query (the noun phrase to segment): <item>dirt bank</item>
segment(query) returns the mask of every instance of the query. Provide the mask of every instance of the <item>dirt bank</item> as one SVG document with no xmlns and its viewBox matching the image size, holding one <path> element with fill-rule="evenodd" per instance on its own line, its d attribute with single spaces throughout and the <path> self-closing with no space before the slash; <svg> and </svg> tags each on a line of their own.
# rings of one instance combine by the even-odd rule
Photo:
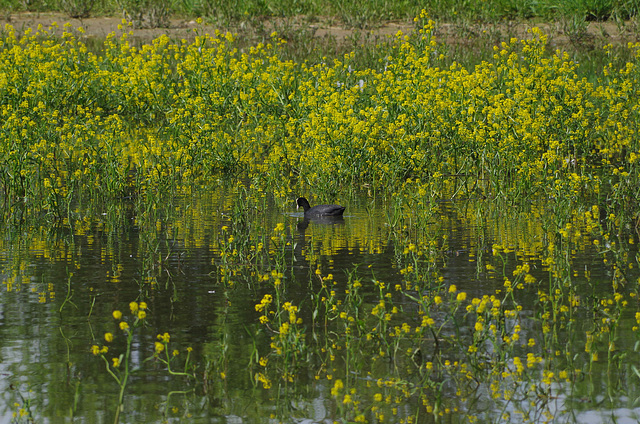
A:
<svg viewBox="0 0 640 424">
<path fill-rule="evenodd" d="M 477 42 L 478 38 L 495 43 L 511 37 L 526 37 L 527 30 L 534 26 L 540 27 L 549 37 L 552 46 L 590 45 L 597 46 L 609 43 L 616 44 L 624 44 L 640 39 L 640 33 L 637 24 L 629 22 L 618 24 L 611 22 L 592 22 L 583 27 L 577 28 L 562 22 L 548 23 L 537 23 L 523 21 L 503 23 L 436 23 L 436 36 L 447 43 L 462 44 Z M 196 35 L 195 28 L 200 33 L 211 33 L 217 29 L 223 31 L 229 30 L 242 36 L 262 38 L 275 29 L 281 34 L 285 32 L 304 32 L 305 36 L 333 38 L 338 41 L 366 35 L 376 39 L 395 34 L 399 31 L 409 34 L 414 28 L 412 22 L 382 22 L 375 28 L 366 30 L 347 28 L 334 19 L 318 19 L 310 24 L 304 17 L 299 18 L 269 19 L 258 21 L 254 18 L 230 28 L 224 28 L 206 24 L 200 25 L 190 19 L 171 19 L 168 28 L 143 28 L 134 30 L 134 36 L 141 40 L 150 40 L 164 33 L 175 39 L 184 38 L 191 39 Z M 95 17 L 83 19 L 72 19 L 61 13 L 23 13 L 4 17 L 3 22 L 11 24 L 20 33 L 29 28 L 36 28 L 40 25 L 47 27 L 56 22 L 61 28 L 67 21 L 75 28 L 82 27 L 85 31 L 83 38 L 101 38 L 112 32 L 119 33 L 118 26 L 123 20 L 119 17 Z"/>
</svg>

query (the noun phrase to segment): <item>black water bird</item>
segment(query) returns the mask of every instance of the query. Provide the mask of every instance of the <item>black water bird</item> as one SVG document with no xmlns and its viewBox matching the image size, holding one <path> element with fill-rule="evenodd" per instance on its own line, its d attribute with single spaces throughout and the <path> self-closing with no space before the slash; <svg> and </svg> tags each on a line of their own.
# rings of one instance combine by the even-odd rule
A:
<svg viewBox="0 0 640 424">
<path fill-rule="evenodd" d="M 328 204 L 311 207 L 309 203 L 306 198 L 301 197 L 296 200 L 297 208 L 303 207 L 305 217 L 335 217 L 342 216 L 344 211 L 346 207 L 338 205 L 328 205 Z"/>
</svg>

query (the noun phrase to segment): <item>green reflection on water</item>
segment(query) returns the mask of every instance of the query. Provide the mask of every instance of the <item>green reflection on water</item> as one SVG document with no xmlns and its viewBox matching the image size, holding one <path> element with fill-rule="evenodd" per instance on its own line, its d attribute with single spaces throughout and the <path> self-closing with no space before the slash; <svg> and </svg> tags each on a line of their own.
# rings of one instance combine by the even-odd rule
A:
<svg viewBox="0 0 640 424">
<path fill-rule="evenodd" d="M 640 392 L 636 368 L 638 335 L 637 266 L 634 229 L 611 232 L 596 208 L 557 211 L 549 200 L 516 207 L 497 200 L 438 202 L 419 209 L 406 202 L 375 200 L 359 195 L 339 200 L 348 207 L 343 221 L 304 221 L 292 202 L 280 203 L 262 193 L 233 184 L 215 188 L 208 187 L 149 206 L 144 201 L 133 199 L 76 210 L 68 225 L 52 226 L 37 214 L 21 213 L 19 204 L 5 210 L 0 249 L 3 291 L 0 348 L 4 378 L 2 420 L 32 416 L 38 420 L 112 420 L 117 408 L 119 388 L 99 357 L 91 354 L 91 346 L 108 347 L 107 364 L 127 350 L 126 336 L 112 312 L 119 309 L 133 330 L 135 319 L 128 307 L 131 301 L 145 302 L 148 307 L 131 339 L 130 374 L 122 406 L 121 422 L 164 422 L 184 418 L 229 421 L 232 416 L 258 422 L 300 419 L 383 422 L 575 420 L 588 416 L 632 415 Z M 171 334 L 164 352 L 173 372 L 181 372 L 189 348 L 195 377 L 173 374 L 157 356 L 158 335 Z M 105 341 L 105 332 L 115 335 L 112 342 Z"/>
</svg>

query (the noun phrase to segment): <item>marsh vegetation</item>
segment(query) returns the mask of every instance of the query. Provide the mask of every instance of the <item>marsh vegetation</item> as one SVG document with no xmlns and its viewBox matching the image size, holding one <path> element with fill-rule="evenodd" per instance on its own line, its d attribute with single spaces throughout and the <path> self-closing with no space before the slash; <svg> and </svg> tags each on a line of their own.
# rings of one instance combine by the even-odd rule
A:
<svg viewBox="0 0 640 424">
<path fill-rule="evenodd" d="M 188 40 L 161 35 L 148 42 L 137 40 L 126 22 L 96 48 L 86 46 L 83 28 L 53 26 L 19 32 L 7 25 L 0 41 L 0 202 L 1 328 L 2 420 L 18 422 L 65 421 L 165 422 L 192 421 L 327 422 L 618 422 L 638 419 L 640 326 L 638 228 L 640 218 L 639 43 L 602 46 L 601 64 L 589 73 L 565 51 L 550 50 L 547 34 L 538 29 L 503 41 L 474 65 L 460 62 L 436 35 L 436 26 L 425 11 L 416 11 L 413 30 L 353 51 L 298 58 L 278 31 L 250 46 L 229 32 L 205 33 L 199 21 Z M 303 195 L 314 204 L 338 203 L 347 207 L 342 220 L 307 219 L 295 210 L 295 199 Z"/>
</svg>

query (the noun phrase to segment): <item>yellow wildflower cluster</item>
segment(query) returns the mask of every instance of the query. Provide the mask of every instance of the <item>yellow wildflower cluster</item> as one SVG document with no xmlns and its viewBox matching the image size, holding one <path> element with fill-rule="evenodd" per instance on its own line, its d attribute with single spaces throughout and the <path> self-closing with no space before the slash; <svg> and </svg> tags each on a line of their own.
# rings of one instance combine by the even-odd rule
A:
<svg viewBox="0 0 640 424">
<path fill-rule="evenodd" d="M 607 65 L 604 78 L 595 83 L 576 77 L 576 66 L 564 54 L 546 55 L 547 36 L 535 28 L 526 40 L 513 39 L 496 48 L 493 60 L 481 63 L 471 72 L 456 64 L 444 68 L 432 21 L 421 15 L 422 28 L 413 35 L 396 34 L 380 68 L 355 69 L 354 51 L 331 63 L 294 63 L 280 58 L 279 39 L 239 52 L 231 33 L 197 36 L 193 42 L 174 42 L 164 35 L 140 47 L 133 47 L 127 35 L 107 37 L 103 54 L 93 53 L 70 32 L 42 29 L 19 38 L 11 26 L 6 26 L 0 48 L 0 90 L 3 94 L 0 152 L 6 165 L 2 168 L 6 189 L 19 195 L 63 199 L 88 190 L 116 195 L 162 182 L 192 182 L 213 173 L 243 171 L 279 194 L 295 175 L 305 175 L 305 183 L 336 191 L 348 181 L 384 188 L 403 186 L 409 179 L 418 196 L 451 194 L 464 195 L 466 190 L 480 190 L 489 195 L 497 188 L 521 197 L 542 193 L 561 197 L 597 195 L 607 183 L 624 193 L 633 190 L 640 154 L 635 127 L 639 98 L 633 94 L 639 78 L 634 62 L 619 70 Z M 135 134 L 126 128 L 135 124 Z"/>
</svg>

